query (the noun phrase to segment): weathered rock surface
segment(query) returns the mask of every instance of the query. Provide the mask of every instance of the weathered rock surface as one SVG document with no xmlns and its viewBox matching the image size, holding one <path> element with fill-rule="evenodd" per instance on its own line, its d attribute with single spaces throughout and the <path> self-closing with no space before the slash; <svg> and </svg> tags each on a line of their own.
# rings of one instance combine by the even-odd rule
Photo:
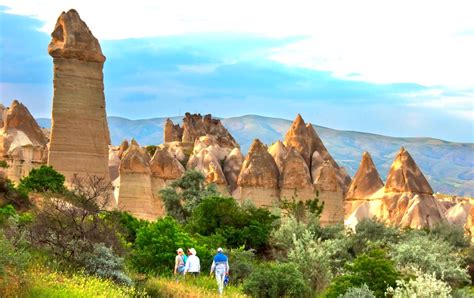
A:
<svg viewBox="0 0 474 298">
<path fill-rule="evenodd" d="M 182 164 L 173 156 L 165 149 L 157 148 L 153 157 L 150 163 L 151 172 L 153 177 L 157 177 L 166 180 L 174 180 L 180 178 L 184 174 L 185 170 Z"/>
<path fill-rule="evenodd" d="M 118 149 L 118 153 L 117 153 L 119 158 L 121 159 L 124 153 L 129 147 L 129 145 L 128 140 L 123 140 Z"/>
<path fill-rule="evenodd" d="M 468 219 L 472 206 L 469 202 L 463 201 L 458 203 L 457 203 L 453 206 L 450 208 L 446 210 L 445 214 L 446 218 L 449 223 L 454 224 L 461 226 L 463 226 L 467 224 Z"/>
<path fill-rule="evenodd" d="M 312 188 L 312 185 L 310 173 L 308 167 L 300 153 L 293 148 L 291 148 L 287 154 L 284 160 L 282 170 L 280 174 L 279 181 L 280 188 L 285 188 L 289 189 Z"/>
<path fill-rule="evenodd" d="M 109 148 L 109 160 L 108 162 L 109 174 L 111 181 L 113 181 L 119 177 L 119 169 L 121 161 L 119 156 L 118 154 L 118 150 L 114 148 Z"/>
<path fill-rule="evenodd" d="M 71 10 L 61 14 L 57 21 L 48 50 L 49 54 L 53 57 L 54 71 L 54 87 L 51 136 L 48 164 L 52 166 L 69 180 L 74 174 L 83 175 L 95 175 L 109 178 L 108 165 L 108 146 L 110 142 L 106 116 L 103 79 L 103 64 L 105 59 L 97 40 L 75 10 Z"/>
<path fill-rule="evenodd" d="M 419 228 L 433 227 L 439 223 L 446 220 L 445 213 L 446 209 L 440 201 L 432 196 L 431 188 L 414 161 L 406 150 L 402 148 L 393 163 L 388 176 L 385 186 L 369 196 L 364 198 L 366 201 L 356 207 L 346 220 L 346 224 L 353 227 L 362 219 L 376 217 L 381 220 L 386 222 L 404 227 Z"/>
<path fill-rule="evenodd" d="M 288 151 L 283 143 L 279 140 L 273 144 L 269 147 L 268 151 L 272 156 L 273 157 L 278 168 L 280 173 L 283 171 L 283 165 L 286 157 L 288 153 Z"/>
<path fill-rule="evenodd" d="M 244 157 L 241 152 L 239 148 L 234 148 L 227 157 L 224 162 L 224 166 L 223 171 L 229 187 L 230 192 L 233 192 L 237 187 L 237 183 L 238 177 L 240 173 L 244 159 Z"/>
<path fill-rule="evenodd" d="M 385 189 L 386 192 L 408 192 L 428 194 L 433 194 L 433 190 L 409 153 L 402 147 L 398 153 L 396 158 L 392 165 L 387 177 Z"/>
<path fill-rule="evenodd" d="M 179 125 L 175 125 L 172 121 L 168 119 L 165 125 L 164 134 L 164 141 L 167 142 L 180 141 L 184 143 L 193 143 L 202 136 L 209 135 L 213 135 L 221 147 L 227 147 L 232 149 L 239 146 L 231 135 L 218 119 L 213 119 L 210 114 L 206 115 L 203 117 L 199 114 L 194 114 L 186 113 L 181 127 Z"/>
<path fill-rule="evenodd" d="M 296 118 L 287 132 L 284 140 L 284 144 L 288 149 L 293 148 L 300 153 L 303 158 L 308 166 L 310 165 L 310 161 L 312 153 L 312 143 L 306 127 L 306 124 L 299 113 Z"/>
<path fill-rule="evenodd" d="M 279 194 L 278 183 L 279 185 L 279 174 L 277 166 L 273 158 L 268 152 L 266 147 L 260 140 L 256 139 L 252 144 L 246 157 L 243 163 L 241 171 L 237 182 L 238 188 L 234 195 L 241 201 L 248 199 L 253 201 L 256 206 L 270 206 L 278 200 Z"/>
<path fill-rule="evenodd" d="M 352 182 L 346 195 L 346 200 L 351 200 L 362 199 L 366 198 L 374 193 L 384 186 L 383 182 L 381 178 L 369 153 L 368 152 L 364 152 L 357 172 L 352 180 Z"/>
<path fill-rule="evenodd" d="M 118 195 L 117 199 L 118 203 L 118 208 L 123 211 L 126 211 L 139 218 L 149 220 L 157 218 L 153 211 L 157 209 L 157 202 L 154 198 L 152 192 L 150 162 L 149 154 L 141 148 L 136 141 L 132 140 L 130 145 L 123 155 L 120 165 L 120 183 L 115 187 L 118 187 Z"/>
<path fill-rule="evenodd" d="M 2 107 L 1 111 L 0 146 L 0 159 L 6 161 L 8 165 L 6 172 L 6 176 L 10 179 L 16 182 L 28 174 L 30 170 L 46 162 L 47 152 L 47 140 L 36 121 L 25 106 L 16 100 L 14 100 L 9 108 Z"/>
</svg>

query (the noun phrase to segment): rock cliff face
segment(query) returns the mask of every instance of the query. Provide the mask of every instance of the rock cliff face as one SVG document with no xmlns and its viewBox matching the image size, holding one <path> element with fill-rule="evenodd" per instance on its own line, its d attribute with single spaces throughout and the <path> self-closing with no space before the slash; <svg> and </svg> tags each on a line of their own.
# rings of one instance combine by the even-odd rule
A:
<svg viewBox="0 0 474 298">
<path fill-rule="evenodd" d="M 405 227 L 416 228 L 432 227 L 441 222 L 446 220 L 445 214 L 446 208 L 436 199 L 432 195 L 431 187 L 414 161 L 405 149 L 401 148 L 390 169 L 385 186 L 374 193 L 364 198 L 365 202 L 356 207 L 352 213 L 348 215 L 346 222 L 348 225 L 354 227 L 363 218 L 369 218 L 376 217 L 383 221 L 398 225 Z"/>
<path fill-rule="evenodd" d="M 288 153 L 288 151 L 283 143 L 279 140 L 273 144 L 269 147 L 268 151 L 272 156 L 273 157 L 278 168 L 280 173 L 283 171 L 283 167 L 285 159 Z"/>
<path fill-rule="evenodd" d="M 296 118 L 287 132 L 284 140 L 284 144 L 288 149 L 293 148 L 300 153 L 303 158 L 308 166 L 310 165 L 310 161 L 312 153 L 312 140 L 311 140 L 306 127 L 306 124 L 299 113 Z"/>
<path fill-rule="evenodd" d="M 208 134 L 215 136 L 220 147 L 234 148 L 239 146 L 231 135 L 218 119 L 213 119 L 210 114 L 206 115 L 203 117 L 199 114 L 194 114 L 186 113 L 183 119 L 182 127 L 175 125 L 172 121 L 168 119 L 165 125 L 164 134 L 164 141 L 165 143 L 169 142 L 180 141 L 184 143 L 193 143 L 199 138 Z"/>
<path fill-rule="evenodd" d="M 150 158 L 146 152 L 133 140 L 132 140 L 130 145 L 123 155 L 121 161 L 119 170 L 120 174 L 120 181 L 119 185 L 115 185 L 118 189 L 118 208 L 123 211 L 126 211 L 139 218 L 143 219 L 152 220 L 157 217 L 152 213 L 155 208 L 152 192 L 151 181 Z"/>
<path fill-rule="evenodd" d="M 67 181 L 75 174 L 82 175 L 90 174 L 109 178 L 108 165 L 108 156 L 109 134 L 106 117 L 103 78 L 102 70 L 105 59 L 97 40 L 75 10 L 71 10 L 61 14 L 57 21 L 48 50 L 49 54 L 53 57 L 54 69 L 54 85 L 51 138 L 48 164 L 66 176 Z"/>
<path fill-rule="evenodd" d="M 307 165 L 300 153 L 291 147 L 283 162 L 282 170 L 279 177 L 280 196 L 281 198 L 290 199 L 295 196 L 300 200 L 304 201 L 315 198 L 316 194 L 315 194 L 309 170 Z"/>
<path fill-rule="evenodd" d="M 266 147 L 260 140 L 256 139 L 252 144 L 242 166 L 237 183 L 238 187 L 234 194 L 240 201 L 249 200 L 253 201 L 256 206 L 271 206 L 278 201 L 279 195 L 279 175 L 278 168 L 273 158 L 268 152 Z"/>
<path fill-rule="evenodd" d="M 224 169 L 223 169 L 225 177 L 229 186 L 229 191 L 232 193 L 237 187 L 237 182 L 244 159 L 244 158 L 239 148 L 234 148 L 227 157 L 224 162 Z"/>
<path fill-rule="evenodd" d="M 0 159 L 6 161 L 8 166 L 6 170 L 6 176 L 13 181 L 18 182 L 20 179 L 28 174 L 30 170 L 46 162 L 47 152 L 47 140 L 36 121 L 25 106 L 16 100 L 14 100 L 9 108 L 1 107 L 0 111 L 1 115 L 0 134 Z"/>
</svg>

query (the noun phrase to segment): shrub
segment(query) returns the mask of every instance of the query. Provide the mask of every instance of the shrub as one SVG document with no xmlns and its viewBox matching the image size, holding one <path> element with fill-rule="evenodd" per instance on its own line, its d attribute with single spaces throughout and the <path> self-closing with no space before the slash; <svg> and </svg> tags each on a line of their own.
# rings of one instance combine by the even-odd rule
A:
<svg viewBox="0 0 474 298">
<path fill-rule="evenodd" d="M 12 181 L 8 179 L 4 179 L 3 177 L 0 177 L 0 197 L 4 197 L 6 204 L 10 204 L 14 206 L 18 210 L 26 210 L 31 206 L 31 202 L 29 200 L 27 192 L 23 190 L 16 188 Z"/>
<path fill-rule="evenodd" d="M 235 248 L 243 245 L 248 248 L 259 250 L 267 246 L 270 233 L 272 229 L 272 224 L 276 217 L 271 214 L 268 210 L 247 205 L 241 208 L 236 202 L 235 199 L 230 197 L 213 196 L 204 198 L 201 202 L 195 209 L 189 221 L 188 227 L 191 232 L 207 236 L 215 234 L 222 235 L 226 241 L 226 246 Z"/>
<path fill-rule="evenodd" d="M 451 287 L 446 283 L 440 280 L 436 279 L 435 274 L 425 274 L 418 272 L 416 279 L 411 279 L 407 281 L 401 280 L 397 280 L 396 285 L 398 286 L 394 289 L 390 287 L 387 290 L 387 295 L 393 295 L 393 298 L 418 297 L 421 298 L 426 298 L 435 297 L 444 298 L 451 297 Z"/>
<path fill-rule="evenodd" d="M 363 286 L 349 288 L 346 293 L 338 297 L 341 298 L 374 298 L 376 297 L 366 284 L 361 285 Z"/>
<path fill-rule="evenodd" d="M 137 235 L 135 243 L 135 248 L 132 254 L 132 263 L 138 272 L 161 273 L 168 271 L 172 273 L 174 266 L 176 251 L 180 247 L 184 249 L 193 247 L 195 243 L 192 239 L 172 217 L 165 217 L 139 229 Z M 197 252 L 199 256 L 200 251 Z"/>
<path fill-rule="evenodd" d="M 279 201 L 279 206 L 284 212 L 286 216 L 290 216 L 294 218 L 298 221 L 303 221 L 308 219 L 312 217 L 319 218 L 323 211 L 324 207 L 324 202 L 320 202 L 317 197 L 313 199 L 304 201 L 304 202 L 298 198 L 297 192 L 296 188 L 294 194 L 291 199 L 286 199 L 284 198 Z"/>
<path fill-rule="evenodd" d="M 48 192 L 46 191 L 57 193 L 65 191 L 64 185 L 65 177 L 61 174 L 57 172 L 50 166 L 42 165 L 40 168 L 31 170 L 28 176 L 21 179 L 19 185 L 19 189 L 25 190 L 29 192 L 33 191 L 40 192 Z"/>
<path fill-rule="evenodd" d="M 93 251 L 94 244 L 103 243 L 108 247 L 113 247 L 116 253 L 121 253 L 122 248 L 114 227 L 108 224 L 103 215 L 104 209 L 108 204 L 110 193 L 110 186 L 103 178 L 93 176 L 78 180 L 74 180 L 72 185 L 73 191 L 59 194 L 47 193 L 43 196 L 41 207 L 35 210 L 35 219 L 30 228 L 30 232 L 33 244 L 47 250 L 52 253 L 59 259 L 74 265 L 82 266 L 82 257 L 84 253 Z"/>
<path fill-rule="evenodd" d="M 127 242 L 133 245 L 135 241 L 138 230 L 142 227 L 147 225 L 148 223 L 147 221 L 139 219 L 127 212 L 114 210 L 106 213 L 104 218 L 109 221 L 112 226 L 117 226 L 119 231 Z"/>
<path fill-rule="evenodd" d="M 283 218 L 280 227 L 274 231 L 271 236 L 270 242 L 273 248 L 273 252 L 276 257 L 280 259 L 286 259 L 288 251 L 294 247 L 294 241 L 293 243 L 294 236 L 299 239 L 308 231 L 315 235 L 319 229 L 319 222 L 312 222 L 308 224 L 298 221 L 293 217 L 286 217 L 288 218 Z"/>
<path fill-rule="evenodd" d="M 346 273 L 337 277 L 333 280 L 326 293 L 326 297 L 337 297 L 346 293 L 349 288 L 363 286 L 361 285 L 366 284 L 376 297 L 383 297 L 387 288 L 390 286 L 394 287 L 399 276 L 392 261 L 386 258 L 384 251 L 378 249 L 374 249 L 359 256 L 351 263 L 345 266 Z"/>
<path fill-rule="evenodd" d="M 115 282 L 129 286 L 133 284 L 132 280 L 124 272 L 124 267 L 123 258 L 116 256 L 113 252 L 113 250 L 107 247 L 102 244 L 94 244 L 93 251 L 83 254 L 83 262 L 86 273 L 99 276 L 97 277 L 106 278 L 112 280 Z"/>
<path fill-rule="evenodd" d="M 0 296 L 4 297 L 15 296 L 15 292 L 18 291 L 24 281 L 24 273 L 29 263 L 31 257 L 30 254 L 25 247 L 17 246 L 4 235 L 2 230 L 0 230 Z"/>
<path fill-rule="evenodd" d="M 160 193 L 160 197 L 163 201 L 167 215 L 173 217 L 180 222 L 186 222 L 191 215 L 193 211 L 205 197 L 212 196 L 219 196 L 214 184 L 206 185 L 203 174 L 195 170 L 185 171 L 182 177 L 172 182 L 170 186 L 161 190 Z"/>
<path fill-rule="evenodd" d="M 364 252 L 373 248 L 383 248 L 392 243 L 396 243 L 400 236 L 400 231 L 396 228 L 387 226 L 382 222 L 375 219 L 364 219 L 358 223 L 355 229 L 355 234 L 353 234 L 351 238 L 353 243 L 352 248 L 354 255 L 358 255 L 359 253 Z"/>
<path fill-rule="evenodd" d="M 298 270 L 296 265 L 291 263 L 272 263 L 268 262 L 259 266 L 252 272 L 243 285 L 243 289 L 245 293 L 253 297 L 282 297 L 286 296 L 293 297 L 306 297 L 310 295 L 311 291 L 309 287 L 306 284 L 302 273 Z"/>
<path fill-rule="evenodd" d="M 251 274 L 254 269 L 255 265 L 255 253 L 251 250 L 245 250 L 241 247 L 242 248 L 232 249 L 229 252 L 229 264 L 231 273 L 232 283 L 237 284 L 241 283 Z"/>
<path fill-rule="evenodd" d="M 390 253 L 392 258 L 396 263 L 399 269 L 408 273 L 415 273 L 414 268 L 420 269 L 423 273 L 434 273 L 437 278 L 447 282 L 452 286 L 461 284 L 469 280 L 467 270 L 462 268 L 463 260 L 458 251 L 447 242 L 437 238 L 432 238 L 428 235 L 417 232 L 415 233 L 410 233 L 399 243 L 393 245 Z"/>
<path fill-rule="evenodd" d="M 329 254 L 324 248 L 320 241 L 314 240 L 314 235 L 307 230 L 300 239 L 296 239 L 296 235 L 293 235 L 293 247 L 288 254 L 288 260 L 296 265 L 298 269 L 303 275 L 311 289 L 316 292 L 321 292 L 329 283 L 332 277 Z"/>
<path fill-rule="evenodd" d="M 454 247 L 458 248 L 462 248 L 469 247 L 470 243 L 469 237 L 464 233 L 464 229 L 462 226 L 453 224 L 446 222 L 442 222 L 433 228 L 430 232 L 430 234 L 449 243 Z"/>
</svg>

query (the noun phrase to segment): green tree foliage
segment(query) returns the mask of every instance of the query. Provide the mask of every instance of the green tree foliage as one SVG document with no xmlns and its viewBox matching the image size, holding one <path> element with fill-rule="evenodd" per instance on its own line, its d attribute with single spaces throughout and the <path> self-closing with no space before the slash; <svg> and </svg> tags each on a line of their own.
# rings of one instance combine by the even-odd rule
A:
<svg viewBox="0 0 474 298">
<path fill-rule="evenodd" d="M 462 267 L 464 263 L 460 252 L 447 242 L 436 237 L 434 238 L 421 231 L 414 231 L 407 234 L 399 243 L 392 245 L 390 252 L 392 258 L 396 263 L 400 270 L 409 274 L 415 274 L 419 270 L 424 273 L 435 274 L 437 278 L 446 281 L 452 286 L 460 285 L 468 281 L 469 277 L 466 269 Z"/>
<path fill-rule="evenodd" d="M 387 296 L 390 296 L 394 298 L 417 297 L 422 298 L 429 298 L 434 297 L 445 298 L 452 297 L 451 294 L 452 289 L 447 283 L 436 278 L 435 274 L 424 274 L 421 272 L 416 273 L 416 278 L 410 279 L 408 281 L 402 280 L 397 280 L 396 285 L 398 286 L 394 289 L 390 287 L 387 290 Z"/>
<path fill-rule="evenodd" d="M 18 210 L 25 210 L 32 206 L 29 200 L 27 192 L 16 187 L 11 180 L 0 177 L 0 197 L 2 197 L 6 204 L 10 204 L 14 206 Z"/>
<path fill-rule="evenodd" d="M 104 218 L 109 221 L 111 225 L 115 225 L 118 227 L 118 231 L 123 237 L 127 242 L 133 244 L 135 241 L 138 230 L 142 227 L 147 225 L 148 223 L 147 221 L 139 219 L 127 212 L 114 210 L 106 213 Z"/>
<path fill-rule="evenodd" d="M 0 168 L 4 168 L 4 169 L 8 168 L 8 165 L 6 161 L 4 160 L 0 160 Z"/>
<path fill-rule="evenodd" d="M 324 206 L 324 202 L 320 202 L 317 197 L 311 200 L 302 201 L 298 197 L 296 188 L 294 194 L 291 199 L 286 199 L 284 198 L 279 201 L 279 206 L 284 212 L 286 216 L 294 217 L 298 221 L 307 220 L 312 217 L 319 218 L 322 213 Z"/>
<path fill-rule="evenodd" d="M 454 247 L 459 248 L 465 248 L 470 246 L 470 239 L 465 233 L 464 229 L 461 225 L 457 225 L 446 222 L 442 222 L 429 231 L 432 236 L 433 236 L 443 240 L 449 243 Z"/>
<path fill-rule="evenodd" d="M 16 289 L 23 282 L 24 276 L 24 272 L 28 265 L 31 258 L 30 254 L 24 246 L 18 245 L 13 241 L 4 236 L 3 230 L 0 230 L 0 297 L 17 296 L 10 292 L 18 289 Z"/>
<path fill-rule="evenodd" d="M 40 192 L 50 192 L 59 193 L 65 191 L 64 185 L 65 177 L 61 174 L 57 172 L 50 166 L 42 165 L 40 168 L 31 170 L 28 176 L 21 179 L 19 185 L 19 189 L 25 190 L 29 192 L 33 191 Z"/>
<path fill-rule="evenodd" d="M 255 265 L 255 255 L 253 250 L 244 250 L 242 246 L 241 248 L 235 248 L 230 250 L 229 255 L 229 260 L 231 267 L 232 283 L 237 284 L 241 283 L 253 272 Z"/>
<path fill-rule="evenodd" d="M 326 297 L 339 297 L 339 295 L 344 295 L 350 288 L 359 287 L 366 284 L 376 297 L 384 297 L 385 291 L 389 286 L 394 287 L 399 278 L 399 274 L 395 268 L 394 263 L 386 257 L 385 252 L 380 249 L 374 249 L 357 257 L 352 263 L 346 264 L 345 268 L 346 273 L 337 277 L 333 280 L 326 293 Z"/>
<path fill-rule="evenodd" d="M 276 217 L 271 214 L 268 210 L 251 205 L 239 206 L 233 197 L 212 196 L 203 199 L 200 204 L 196 207 L 189 221 L 188 229 L 192 232 L 207 236 L 218 234 L 223 236 L 226 241 L 226 246 L 235 248 L 243 245 L 248 248 L 259 250 L 267 246 L 273 223 Z"/>
<path fill-rule="evenodd" d="M 253 297 L 309 297 L 311 290 L 306 284 L 302 273 L 298 270 L 296 265 L 291 263 L 272 263 L 268 262 L 257 267 L 244 282 L 243 289 L 245 293 Z"/>
<path fill-rule="evenodd" d="M 194 247 L 195 243 L 189 234 L 185 232 L 183 228 L 171 217 L 165 217 L 139 229 L 135 241 L 135 248 L 132 254 L 132 264 L 139 272 L 158 273 L 163 273 L 167 271 L 172 272 L 174 266 L 176 251 L 180 247 L 184 249 Z"/>
<path fill-rule="evenodd" d="M 309 231 L 305 231 L 302 236 L 298 239 L 293 234 L 293 248 L 291 248 L 288 254 L 288 260 L 296 265 L 298 269 L 303 275 L 308 284 L 314 292 L 319 293 L 328 285 L 332 277 L 330 257 L 329 253 L 322 244 L 321 241 L 314 239 L 314 235 Z"/>
<path fill-rule="evenodd" d="M 206 185 L 204 176 L 199 172 L 195 170 L 189 170 L 191 171 L 186 171 L 182 177 L 172 182 L 170 186 L 160 191 L 160 196 L 163 201 L 167 215 L 171 216 L 180 222 L 186 222 L 191 215 L 193 211 L 205 197 L 219 195 L 214 184 Z"/>
<path fill-rule="evenodd" d="M 145 149 L 151 158 L 152 157 L 153 157 L 157 148 L 157 146 L 155 145 L 149 145 L 145 147 Z"/>
<path fill-rule="evenodd" d="M 356 227 L 355 234 L 351 236 L 352 242 L 352 250 L 355 255 L 368 250 L 379 247 L 384 248 L 389 244 L 394 243 L 398 241 L 400 237 L 400 230 L 394 227 L 387 226 L 382 222 L 381 222 L 376 219 L 364 219 L 358 223 Z"/>
<path fill-rule="evenodd" d="M 362 286 L 349 288 L 344 295 L 339 296 L 339 298 L 375 298 L 374 294 L 365 283 Z"/>
</svg>

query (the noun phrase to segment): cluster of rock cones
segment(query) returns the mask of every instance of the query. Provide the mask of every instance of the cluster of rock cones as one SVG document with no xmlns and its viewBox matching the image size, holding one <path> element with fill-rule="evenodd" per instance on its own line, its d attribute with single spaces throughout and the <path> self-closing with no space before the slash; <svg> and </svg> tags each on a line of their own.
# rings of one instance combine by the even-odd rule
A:
<svg viewBox="0 0 474 298">
<path fill-rule="evenodd" d="M 375 217 L 393 224 L 415 228 L 429 227 L 446 220 L 472 229 L 474 210 L 469 201 L 454 202 L 433 197 L 433 190 L 409 153 L 403 147 L 397 155 L 384 184 L 369 154 L 365 152 L 353 181 L 344 169 L 339 166 L 326 148 L 312 125 L 306 124 L 299 114 L 282 140 L 268 147 L 256 138 L 244 158 L 237 142 L 219 120 L 210 115 L 186 114 L 181 125 L 175 125 L 171 120 L 167 121 L 164 130 L 164 143 L 159 145 L 152 156 L 134 140 L 124 142 L 118 147 L 111 147 L 106 117 L 102 67 L 105 59 L 98 42 L 76 11 L 70 10 L 59 17 L 48 49 L 54 63 L 54 90 L 51 132 L 42 130 L 24 105 L 15 100 L 9 108 L 0 105 L 0 156 L 10 166 L 1 172 L 16 182 L 33 168 L 47 163 L 69 178 L 74 174 L 103 176 L 114 184 L 115 208 L 128 211 L 141 218 L 151 220 L 163 215 L 164 211 L 158 192 L 183 174 L 186 169 L 196 169 L 204 175 L 207 183 L 215 183 L 221 193 L 233 196 L 237 201 L 250 200 L 257 206 L 271 207 L 283 199 L 295 198 L 303 201 L 317 198 L 325 204 L 321 220 L 323 224 L 344 222 L 353 228 L 361 219 Z"/>
</svg>

